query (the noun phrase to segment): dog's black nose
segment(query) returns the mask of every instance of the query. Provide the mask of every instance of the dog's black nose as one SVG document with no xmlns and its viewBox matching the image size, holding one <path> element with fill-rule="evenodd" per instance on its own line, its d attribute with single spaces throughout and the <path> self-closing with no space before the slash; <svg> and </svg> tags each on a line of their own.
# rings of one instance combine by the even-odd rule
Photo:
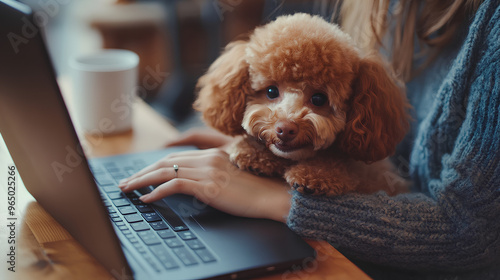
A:
<svg viewBox="0 0 500 280">
<path fill-rule="evenodd" d="M 298 126 L 293 122 L 286 120 L 280 120 L 282 121 L 278 121 L 275 125 L 275 130 L 278 138 L 283 141 L 290 141 L 294 139 L 297 135 L 299 130 Z"/>
</svg>

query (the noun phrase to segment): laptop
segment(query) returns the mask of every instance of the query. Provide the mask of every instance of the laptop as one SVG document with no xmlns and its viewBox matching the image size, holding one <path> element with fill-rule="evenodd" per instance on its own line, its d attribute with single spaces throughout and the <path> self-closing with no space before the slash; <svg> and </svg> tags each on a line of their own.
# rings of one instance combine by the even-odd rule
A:
<svg viewBox="0 0 500 280">
<path fill-rule="evenodd" d="M 237 217 L 217 211 L 186 195 L 174 195 L 152 204 L 144 204 L 137 199 L 141 195 L 151 191 L 152 186 L 129 194 L 121 193 L 117 187 L 117 182 L 170 153 L 190 147 L 177 148 L 87 160 L 84 154 L 56 81 L 55 73 L 45 46 L 41 30 L 35 23 L 32 10 L 27 6 L 16 1 L 0 0 L 0 131 L 27 189 L 46 210 L 91 254 L 117 279 L 227 279 L 246 278 L 295 269 L 315 256 L 314 250 L 284 224 L 269 220 Z"/>
</svg>

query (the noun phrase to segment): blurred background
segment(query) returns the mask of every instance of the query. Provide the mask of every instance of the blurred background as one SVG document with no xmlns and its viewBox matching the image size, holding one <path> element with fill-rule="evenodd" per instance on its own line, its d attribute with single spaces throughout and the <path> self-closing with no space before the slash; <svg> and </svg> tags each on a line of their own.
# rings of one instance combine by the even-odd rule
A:
<svg viewBox="0 0 500 280">
<path fill-rule="evenodd" d="M 279 15 L 303 12 L 320 15 L 329 21 L 335 8 L 334 0 L 136 0 L 21 0 L 35 10 L 35 22 L 45 30 L 45 37 L 58 76 L 68 75 L 68 62 L 71 57 L 92 52 L 104 48 L 116 48 L 132 50 L 140 56 L 139 75 L 140 96 L 156 110 L 167 118 L 181 131 L 201 124 L 199 117 L 190 107 L 195 97 L 195 85 L 198 78 L 205 72 L 212 61 L 217 58 L 224 46 L 232 40 L 246 38 L 251 30 L 258 26 L 274 19 Z"/>
</svg>

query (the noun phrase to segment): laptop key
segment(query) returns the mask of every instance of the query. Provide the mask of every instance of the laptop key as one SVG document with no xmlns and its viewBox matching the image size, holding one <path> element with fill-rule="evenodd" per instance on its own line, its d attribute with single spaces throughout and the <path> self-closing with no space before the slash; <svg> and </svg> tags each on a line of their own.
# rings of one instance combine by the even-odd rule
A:
<svg viewBox="0 0 500 280">
<path fill-rule="evenodd" d="M 112 201 L 116 207 L 118 207 L 130 205 L 130 202 L 126 199 L 125 199 L 121 198 L 123 199 L 118 199 L 112 200 Z"/>
<path fill-rule="evenodd" d="M 147 250 L 143 247 L 141 247 L 137 249 L 139 253 L 143 254 L 141 255 L 146 255 L 147 254 Z"/>
<path fill-rule="evenodd" d="M 161 221 L 161 218 L 157 213 L 153 212 L 151 213 L 143 213 L 142 215 L 146 221 L 150 222 Z"/>
<path fill-rule="evenodd" d="M 144 213 L 146 213 L 153 212 L 153 208 L 151 206 L 147 205 L 143 204 L 145 205 L 135 205 L 135 206 L 139 212 Z"/>
<path fill-rule="evenodd" d="M 167 270 L 174 269 L 179 267 L 177 263 L 164 246 L 160 244 L 161 245 L 153 245 L 149 247 L 152 253 L 157 257 L 159 261 Z"/>
<path fill-rule="evenodd" d="M 115 181 L 111 178 L 104 174 L 104 176 L 94 176 L 95 180 L 96 180 L 98 185 L 102 187 L 105 186 L 114 185 L 115 183 Z"/>
<path fill-rule="evenodd" d="M 192 240 L 187 240 L 186 243 L 188 246 L 190 248 L 194 250 L 202 249 L 205 248 L 204 244 L 200 241 L 198 239 L 194 239 Z"/>
<path fill-rule="evenodd" d="M 174 248 L 173 251 L 176 255 L 186 266 L 198 264 L 198 262 L 192 253 L 189 251 L 184 247 L 179 247 L 181 248 Z"/>
<path fill-rule="evenodd" d="M 130 198 L 138 198 L 139 196 L 134 192 L 128 192 L 130 193 L 125 193 L 125 197 L 126 196 Z"/>
<path fill-rule="evenodd" d="M 164 240 L 168 247 L 169 246 L 171 248 L 182 247 L 184 246 L 180 239 L 179 239 L 177 237 L 166 239 Z"/>
<path fill-rule="evenodd" d="M 169 229 L 164 229 L 166 230 L 159 230 L 158 229 L 157 234 L 163 239 L 173 238 L 176 237 L 175 231 L 174 233 L 173 231 Z"/>
<path fill-rule="evenodd" d="M 107 161 L 109 162 L 105 162 L 101 164 L 107 169 L 112 168 L 116 168 L 116 163 L 113 161 Z"/>
<path fill-rule="evenodd" d="M 94 173 L 101 174 L 105 172 L 103 168 L 102 167 L 102 166 L 95 164 L 90 164 L 89 162 L 89 168 L 91 169 L 92 173 Z"/>
<path fill-rule="evenodd" d="M 132 204 L 136 205 L 143 204 L 144 204 L 138 197 L 133 197 L 131 198 L 128 199 L 132 202 Z"/>
<path fill-rule="evenodd" d="M 133 237 L 131 238 L 129 238 L 129 241 L 132 243 L 136 243 L 140 241 L 136 238 L 134 237 Z"/>
<path fill-rule="evenodd" d="M 124 231 L 128 229 L 128 227 L 124 225 L 120 226 L 117 227 L 122 231 Z"/>
<path fill-rule="evenodd" d="M 114 173 L 119 172 L 119 168 L 115 165 L 117 164 L 113 162 L 108 162 L 110 163 L 105 163 L 104 166 L 107 171 L 111 173 Z"/>
<path fill-rule="evenodd" d="M 143 221 L 142 215 L 141 217 L 139 214 L 130 214 L 128 215 L 124 215 L 124 217 L 128 223 L 133 223 Z"/>
<path fill-rule="evenodd" d="M 130 231 L 127 233 L 122 232 L 126 238 L 130 240 L 130 239 L 135 238 L 135 237 L 134 233 L 133 235 Z"/>
<path fill-rule="evenodd" d="M 165 222 L 161 221 L 156 221 L 158 222 L 151 222 L 150 225 L 154 230 L 159 230 L 168 229 L 168 227 Z"/>
<path fill-rule="evenodd" d="M 189 240 L 198 238 L 190 231 L 188 230 L 186 231 L 178 232 L 179 237 L 184 240 Z"/>
<path fill-rule="evenodd" d="M 161 241 L 153 231 L 147 230 L 149 231 L 144 231 L 138 232 L 138 235 L 143 241 L 146 245 L 150 245 L 161 244 Z"/>
<path fill-rule="evenodd" d="M 121 214 L 125 215 L 130 214 L 137 213 L 136 209 L 134 207 L 130 206 L 121 206 L 123 207 L 119 207 L 118 210 L 119 210 Z"/>
<path fill-rule="evenodd" d="M 198 256 L 204 263 L 208 263 L 211 262 L 216 261 L 216 259 L 207 249 L 203 248 L 203 249 L 194 250 L 194 251 Z"/>
<path fill-rule="evenodd" d="M 154 207 L 167 222 L 174 231 L 180 231 L 187 230 L 188 228 L 185 224 L 180 218 L 170 207 L 164 206 L 156 206 Z"/>
<path fill-rule="evenodd" d="M 133 167 L 135 170 L 137 172 L 141 170 L 147 166 L 147 163 L 143 160 L 141 159 L 137 159 L 133 161 Z"/>
<path fill-rule="evenodd" d="M 117 187 L 113 185 L 114 186 L 108 186 L 102 187 L 102 190 L 107 193 L 114 192 L 121 192 L 121 190 Z"/>
<path fill-rule="evenodd" d="M 111 176 L 118 182 L 123 179 L 127 178 L 128 176 L 128 175 L 120 171 L 115 172 L 111 173 Z"/>
<path fill-rule="evenodd" d="M 110 192 L 112 193 L 108 193 L 109 198 L 113 200 L 116 199 L 120 199 L 124 197 L 124 194 L 121 192 Z"/>
<path fill-rule="evenodd" d="M 135 174 L 136 172 L 134 168 L 132 167 L 125 167 L 124 170 L 127 176 L 131 176 Z"/>
<path fill-rule="evenodd" d="M 150 228 L 148 224 L 144 222 L 136 222 L 138 223 L 133 223 L 129 225 L 136 231 L 142 231 L 149 230 Z"/>
<path fill-rule="evenodd" d="M 149 255 L 145 255 L 144 258 L 145 261 L 147 261 L 149 265 L 153 267 L 153 268 L 156 272 L 160 272 L 161 271 L 160 269 L 157 265 Z"/>
</svg>

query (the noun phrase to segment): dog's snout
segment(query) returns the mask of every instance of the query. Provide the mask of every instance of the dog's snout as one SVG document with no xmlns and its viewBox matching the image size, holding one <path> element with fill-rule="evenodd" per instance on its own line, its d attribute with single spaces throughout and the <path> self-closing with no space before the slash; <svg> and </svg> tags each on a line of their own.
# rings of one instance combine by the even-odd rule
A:
<svg viewBox="0 0 500 280">
<path fill-rule="evenodd" d="M 289 121 L 285 121 L 281 120 L 283 121 L 278 121 L 275 125 L 275 130 L 278 138 L 283 141 L 290 141 L 294 139 L 297 136 L 299 128 L 298 127 L 294 122 Z"/>
</svg>

